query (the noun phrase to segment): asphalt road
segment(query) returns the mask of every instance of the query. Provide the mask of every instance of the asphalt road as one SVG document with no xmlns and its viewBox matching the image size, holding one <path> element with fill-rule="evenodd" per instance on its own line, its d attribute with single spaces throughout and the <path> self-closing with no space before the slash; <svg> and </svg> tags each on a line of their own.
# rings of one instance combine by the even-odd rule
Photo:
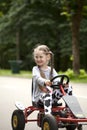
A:
<svg viewBox="0 0 87 130">
<path fill-rule="evenodd" d="M 31 79 L 18 78 L 6 77 L 0 77 L 0 130 L 12 130 L 11 123 L 11 118 L 12 112 L 16 109 L 15 104 L 16 101 L 19 101 L 23 103 L 25 107 L 27 107 L 31 105 Z M 85 115 L 87 116 L 87 84 L 77 84 L 72 83 L 70 84 L 74 87 L 73 88 L 74 95 L 76 95 L 79 102 Z M 40 129 L 35 122 L 30 122 L 32 123 L 27 123 L 25 127 L 25 130 L 40 130 Z M 32 113 L 31 118 L 37 116 L 37 112 L 33 112 L 35 113 Z M 87 130 L 87 126 L 85 126 L 84 125 L 83 130 Z"/>
</svg>

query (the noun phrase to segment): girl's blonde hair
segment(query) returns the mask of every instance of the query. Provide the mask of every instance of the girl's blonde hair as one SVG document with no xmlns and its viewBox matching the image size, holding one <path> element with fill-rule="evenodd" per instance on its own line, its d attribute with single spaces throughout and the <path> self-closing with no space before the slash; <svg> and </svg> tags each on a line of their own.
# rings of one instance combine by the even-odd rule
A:
<svg viewBox="0 0 87 130">
<path fill-rule="evenodd" d="M 47 45 L 39 45 L 35 47 L 33 53 L 33 54 L 37 51 L 43 51 L 45 55 L 46 53 L 46 55 L 50 54 L 50 58 L 51 56 L 50 61 L 51 70 L 50 74 L 50 78 L 51 80 L 53 71 L 54 63 L 54 54 L 52 53 Z"/>
<path fill-rule="evenodd" d="M 50 49 L 45 45 L 39 45 L 34 48 L 34 52 L 37 51 L 42 51 L 46 54 L 49 54 L 50 53 Z"/>
</svg>

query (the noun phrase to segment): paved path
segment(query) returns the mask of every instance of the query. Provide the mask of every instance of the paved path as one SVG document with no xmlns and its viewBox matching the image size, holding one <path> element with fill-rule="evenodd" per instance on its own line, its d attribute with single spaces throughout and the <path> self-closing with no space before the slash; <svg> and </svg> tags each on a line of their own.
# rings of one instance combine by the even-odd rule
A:
<svg viewBox="0 0 87 130">
<path fill-rule="evenodd" d="M 31 79 L 18 78 L 6 77 L 0 77 L 0 130 L 12 130 L 11 125 L 11 117 L 13 110 L 17 109 L 16 108 L 15 105 L 15 101 L 21 101 L 25 106 L 26 107 L 31 105 Z M 76 84 L 72 83 L 74 93 L 78 96 L 79 101 L 81 104 L 82 108 L 86 115 L 87 115 L 87 84 Z M 25 129 L 26 130 L 40 130 L 39 126 L 38 128 L 36 124 L 37 123 L 27 123 Z M 36 112 L 32 114 L 31 117 L 36 117 Z M 84 130 L 87 130 L 87 126 L 86 127 L 85 125 Z"/>
</svg>

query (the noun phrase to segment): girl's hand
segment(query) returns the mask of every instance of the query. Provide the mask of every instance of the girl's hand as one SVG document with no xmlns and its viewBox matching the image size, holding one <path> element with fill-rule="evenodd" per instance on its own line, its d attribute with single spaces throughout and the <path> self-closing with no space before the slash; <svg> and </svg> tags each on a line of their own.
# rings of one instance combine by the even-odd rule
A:
<svg viewBox="0 0 87 130">
<path fill-rule="evenodd" d="M 52 84 L 53 83 L 49 80 L 45 80 L 45 86 L 51 86 Z"/>
<path fill-rule="evenodd" d="M 53 89 L 49 88 L 52 84 L 53 83 L 49 80 L 45 80 L 45 84 L 44 82 L 45 87 L 41 87 L 40 89 L 42 89 L 40 90 L 46 93 L 52 92 L 52 90 Z"/>
<path fill-rule="evenodd" d="M 70 86 L 67 84 L 63 84 L 64 86 L 64 88 L 66 88 Z"/>
</svg>

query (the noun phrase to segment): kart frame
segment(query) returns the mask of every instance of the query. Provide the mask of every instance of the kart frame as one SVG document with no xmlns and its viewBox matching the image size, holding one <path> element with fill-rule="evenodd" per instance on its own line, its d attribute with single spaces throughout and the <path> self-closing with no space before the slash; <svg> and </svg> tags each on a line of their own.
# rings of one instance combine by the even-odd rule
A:
<svg viewBox="0 0 87 130">
<path fill-rule="evenodd" d="M 11 121 L 13 130 L 24 130 L 25 124 L 29 122 L 37 122 L 37 125 L 43 129 L 41 130 L 52 130 L 53 128 L 50 127 L 50 126 L 52 122 L 49 124 L 49 128 L 47 127 L 46 129 L 44 128 L 45 126 L 45 122 L 46 122 L 50 123 L 49 122 L 48 120 L 44 119 L 45 118 L 44 109 L 43 107 L 38 107 L 31 105 L 33 106 L 27 106 L 29 107 L 25 108 L 19 103 L 16 103 L 16 107 L 18 108 L 18 111 L 21 111 L 23 115 L 24 121 L 23 119 L 23 123 L 21 121 L 21 120 L 18 116 L 20 116 L 14 113 L 16 112 L 13 112 Z M 50 116 L 52 116 L 56 119 L 54 119 L 57 125 L 56 124 L 55 130 L 59 129 L 57 128 L 62 128 L 66 127 L 67 129 L 68 130 L 75 130 L 76 127 L 78 130 L 82 130 L 82 125 L 87 125 L 87 119 L 84 115 L 81 110 L 81 107 L 80 109 L 80 113 L 81 111 L 80 116 L 82 113 L 82 116 L 80 117 L 75 115 L 71 109 L 72 106 L 69 107 L 68 104 L 66 103 L 68 105 L 63 106 L 62 105 L 60 106 L 53 106 L 52 109 L 52 113 L 54 113 Z M 56 85 L 53 85 L 53 87 L 56 87 L 61 90 L 62 93 L 65 97 L 66 95 L 66 94 L 64 90 L 63 82 L 66 77 L 66 84 L 70 83 L 69 82 L 69 77 L 65 75 L 59 75 L 55 77 L 52 80 L 52 81 L 57 78 L 60 77 L 61 77 L 61 78 L 60 82 Z M 36 118 L 32 119 L 30 119 L 30 115 L 35 111 L 38 111 L 38 114 Z M 14 117 L 15 116 L 17 116 L 17 118 L 16 120 Z M 80 103 L 76 102 L 77 105 L 78 107 L 78 104 Z M 77 113 L 76 109 L 75 112 Z M 74 97 L 71 95 L 70 95 L 70 96 Z M 24 126 L 20 125 L 23 124 L 23 125 Z M 67 127 L 70 126 L 69 128 Z M 67 102 L 67 100 L 65 101 Z M 79 113 L 77 114 L 79 115 Z M 69 96 L 68 97 L 69 99 Z M 72 99 L 73 101 L 73 98 Z M 63 113 L 64 112 L 66 113 Z"/>
</svg>

